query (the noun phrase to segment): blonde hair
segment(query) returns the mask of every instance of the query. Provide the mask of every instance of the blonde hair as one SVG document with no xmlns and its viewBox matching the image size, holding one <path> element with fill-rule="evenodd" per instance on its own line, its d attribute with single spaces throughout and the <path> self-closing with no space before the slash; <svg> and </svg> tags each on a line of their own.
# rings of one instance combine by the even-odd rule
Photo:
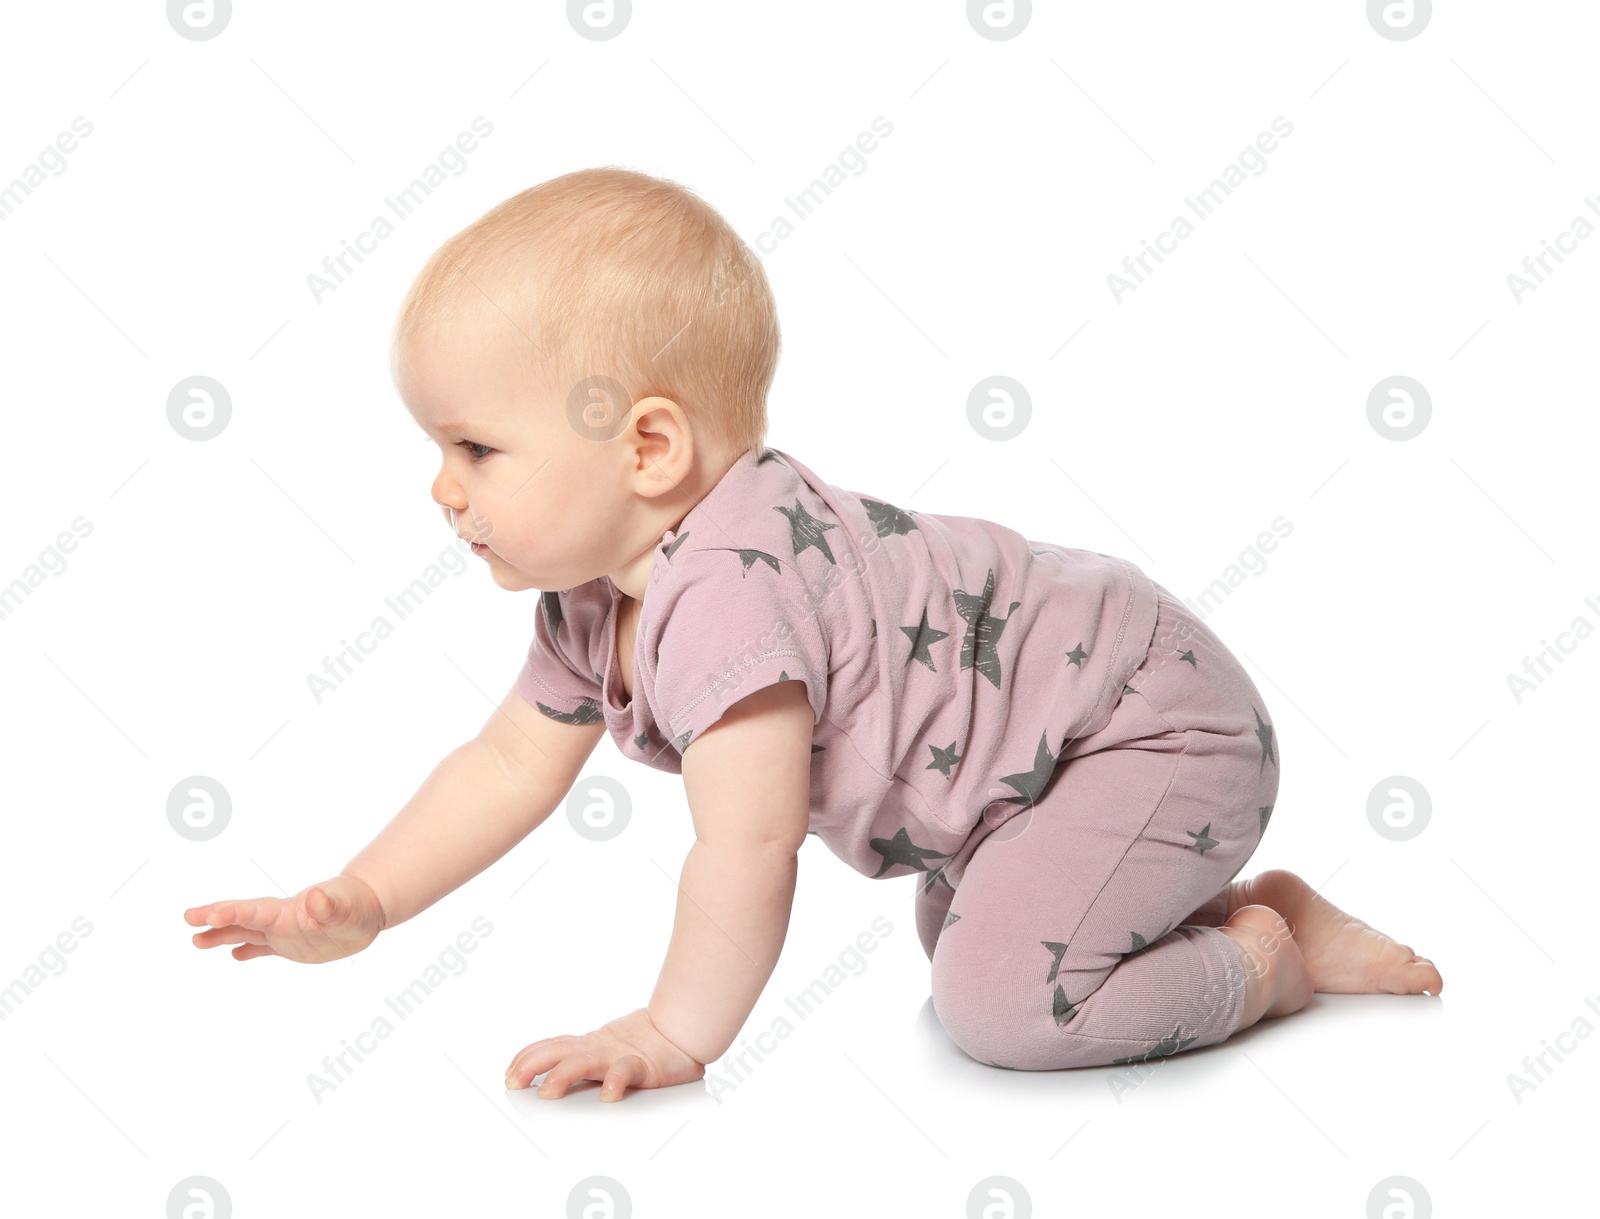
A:
<svg viewBox="0 0 1600 1219">
<path fill-rule="evenodd" d="M 546 357 L 547 387 L 564 395 L 588 377 L 614 377 L 635 401 L 657 394 L 680 404 L 700 437 L 729 460 L 766 442 L 766 400 L 782 345 L 775 302 L 761 263 L 718 211 L 678 183 L 614 166 L 580 170 L 545 181 L 500 203 L 441 245 L 418 274 L 402 304 L 394 326 L 395 343 L 445 322 L 462 302 L 493 303 Z"/>
</svg>

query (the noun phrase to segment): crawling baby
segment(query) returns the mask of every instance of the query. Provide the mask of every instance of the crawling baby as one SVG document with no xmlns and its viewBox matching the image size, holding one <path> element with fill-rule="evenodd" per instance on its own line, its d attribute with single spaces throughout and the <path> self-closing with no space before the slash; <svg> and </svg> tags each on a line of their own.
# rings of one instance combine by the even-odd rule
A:
<svg viewBox="0 0 1600 1219">
<path fill-rule="evenodd" d="M 446 756 L 396 818 L 337 875 L 288 898 L 221 901 L 185 911 L 196 946 L 315 963 L 349 957 L 501 858 L 560 805 L 603 734 L 634 762 L 681 775 L 696 837 L 683 866 L 671 943 L 649 1003 L 588 1033 L 537 1039 L 510 1060 L 505 1085 L 555 1098 L 584 1079 L 600 1082 L 600 1099 L 696 1080 L 733 1044 L 776 964 L 790 915 L 800 847 L 809 833 L 868 878 L 915 876 L 915 924 L 930 962 L 934 1009 L 955 1045 L 981 1063 L 1027 1071 L 1143 1061 L 1217 1043 L 1260 1020 L 1300 1010 L 1315 992 L 1440 993 L 1434 964 L 1331 904 L 1291 871 L 1234 880 L 1272 822 L 1282 757 L 1271 708 L 1233 655 L 1195 613 L 1130 561 L 1034 539 L 985 519 L 928 513 L 828 483 L 802 458 L 766 444 L 766 399 L 781 345 L 774 303 L 762 266 L 717 211 L 677 183 L 609 167 L 559 176 L 505 201 L 442 246 L 417 276 L 396 320 L 391 367 L 406 408 L 443 454 L 431 496 L 503 590 L 539 590 L 526 664 L 481 733 Z"/>
</svg>

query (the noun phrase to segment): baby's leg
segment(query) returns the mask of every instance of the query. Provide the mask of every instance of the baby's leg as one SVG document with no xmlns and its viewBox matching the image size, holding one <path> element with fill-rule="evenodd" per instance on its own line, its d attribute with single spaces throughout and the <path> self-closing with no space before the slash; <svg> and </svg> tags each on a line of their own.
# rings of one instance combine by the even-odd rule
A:
<svg viewBox="0 0 1600 1219">
<path fill-rule="evenodd" d="M 932 968 L 935 1009 L 957 1045 L 981 1061 L 1024 1069 L 1049 1069 L 1143 1060 L 1221 1041 L 1254 1019 L 1303 1006 L 1310 994 L 1297 948 L 1270 909 L 1237 910 L 1227 927 L 1183 921 L 1226 905 L 1227 883 L 1256 848 L 1262 825 L 1259 807 L 1272 799 L 1276 778 L 1239 765 L 1236 740 L 1174 732 L 1072 758 L 1042 802 L 987 837 L 974 853 L 949 907 L 954 920 L 939 934 Z"/>
<path fill-rule="evenodd" d="M 1241 904 L 1250 904 L 1235 900 L 1238 882 L 1233 882 L 1182 919 L 1183 924 L 1202 926 L 1222 926 Z"/>
<path fill-rule="evenodd" d="M 914 905 L 915 923 L 919 939 L 927 956 L 932 959 L 939 936 L 947 922 L 953 891 L 948 884 L 936 882 L 930 887 L 919 879 Z"/>
</svg>

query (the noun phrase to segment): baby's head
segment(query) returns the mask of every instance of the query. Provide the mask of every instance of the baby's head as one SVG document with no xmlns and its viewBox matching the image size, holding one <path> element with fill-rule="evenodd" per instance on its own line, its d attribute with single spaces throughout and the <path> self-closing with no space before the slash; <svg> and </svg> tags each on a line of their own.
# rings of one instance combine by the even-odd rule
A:
<svg viewBox="0 0 1600 1219">
<path fill-rule="evenodd" d="M 460 535 L 487 544 L 482 552 L 501 588 L 565 589 L 606 574 L 632 569 L 744 452 L 765 443 L 767 396 L 781 346 L 775 304 L 761 264 L 718 212 L 678 184 L 612 166 L 575 172 L 542 183 L 501 203 L 442 245 L 415 279 L 396 318 L 390 361 L 395 384 L 407 408 L 444 455 L 431 491 Z"/>
</svg>

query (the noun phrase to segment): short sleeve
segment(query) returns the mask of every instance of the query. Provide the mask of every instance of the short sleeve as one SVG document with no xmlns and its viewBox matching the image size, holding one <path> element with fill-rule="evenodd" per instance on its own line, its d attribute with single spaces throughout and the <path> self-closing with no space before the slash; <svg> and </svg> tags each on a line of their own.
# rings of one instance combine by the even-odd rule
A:
<svg viewBox="0 0 1600 1219">
<path fill-rule="evenodd" d="M 601 683 L 589 666 L 592 654 L 591 641 L 604 620 L 603 611 L 597 619 L 593 597 L 575 597 L 576 589 L 566 594 L 547 590 L 540 595 L 533 639 L 516 682 L 524 700 L 552 719 L 573 724 L 589 724 L 604 720 Z"/>
<path fill-rule="evenodd" d="M 781 680 L 801 681 L 805 686 L 815 725 L 821 721 L 828 697 L 829 633 L 792 559 L 750 549 L 708 548 L 683 556 L 675 563 L 670 585 L 662 585 L 666 604 L 646 608 L 663 623 L 656 647 L 653 693 L 658 722 L 680 753 L 737 702 Z"/>
</svg>

